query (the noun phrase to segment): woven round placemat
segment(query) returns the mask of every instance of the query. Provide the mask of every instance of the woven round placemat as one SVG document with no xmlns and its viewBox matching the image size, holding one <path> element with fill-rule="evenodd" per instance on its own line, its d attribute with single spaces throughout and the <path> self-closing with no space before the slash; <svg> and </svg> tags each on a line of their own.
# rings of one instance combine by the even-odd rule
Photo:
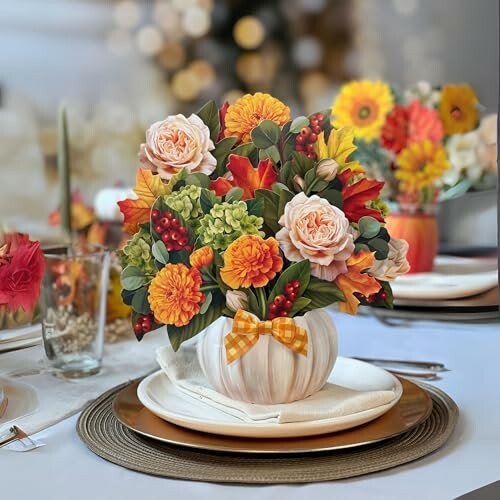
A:
<svg viewBox="0 0 500 500">
<path fill-rule="evenodd" d="M 167 444 L 143 437 L 131 431 L 117 421 L 112 412 L 112 403 L 115 395 L 127 384 L 123 384 L 105 393 L 87 407 L 77 421 L 77 431 L 81 439 L 94 453 L 111 462 L 139 472 L 165 477 L 199 481 L 255 484 L 294 483 L 316 482 L 349 478 L 387 469 L 410 462 L 429 454 L 441 447 L 452 433 L 458 418 L 458 408 L 452 399 L 437 388 L 421 383 L 433 399 L 433 410 L 428 419 L 407 433 L 385 441 L 360 447 L 329 452 L 289 455 L 249 455 L 195 450 Z"/>
</svg>

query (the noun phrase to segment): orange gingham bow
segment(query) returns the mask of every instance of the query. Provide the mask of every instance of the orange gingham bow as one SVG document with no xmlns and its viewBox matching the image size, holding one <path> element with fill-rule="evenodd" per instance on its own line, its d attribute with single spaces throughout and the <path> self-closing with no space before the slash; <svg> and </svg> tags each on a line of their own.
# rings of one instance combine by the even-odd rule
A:
<svg viewBox="0 0 500 500">
<path fill-rule="evenodd" d="M 233 323 L 232 331 L 225 336 L 224 343 L 226 351 L 226 355 L 227 365 L 238 359 L 257 343 L 260 335 L 271 335 L 278 341 L 295 352 L 307 356 L 308 337 L 305 329 L 297 326 L 292 318 L 280 317 L 272 320 L 262 321 L 256 320 L 252 314 L 243 310 L 238 310 L 234 318 Z"/>
</svg>

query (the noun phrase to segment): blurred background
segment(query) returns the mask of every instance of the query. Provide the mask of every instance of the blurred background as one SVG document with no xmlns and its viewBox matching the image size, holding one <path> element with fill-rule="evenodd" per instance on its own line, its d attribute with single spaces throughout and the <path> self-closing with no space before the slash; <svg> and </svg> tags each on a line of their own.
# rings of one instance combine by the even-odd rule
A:
<svg viewBox="0 0 500 500">
<path fill-rule="evenodd" d="M 175 112 L 192 113 L 207 99 L 232 102 L 246 92 L 266 91 L 289 103 L 295 116 L 329 107 L 340 85 L 351 78 L 380 77 L 402 87 L 425 78 L 433 84 L 448 82 L 468 82 L 474 87 L 485 110 L 496 113 L 498 102 L 499 0 L 280 0 L 47 0 L 0 0 L 0 221 L 35 235 L 48 231 L 47 216 L 57 205 L 56 122 L 58 106 L 64 101 L 68 111 L 73 184 L 90 204 L 98 189 L 120 183 L 131 186 L 137 167 L 137 152 L 146 128 L 153 122 Z M 496 244 L 496 192 L 469 198 L 471 214 L 478 209 L 488 229 L 481 237 L 484 244 Z M 443 238 L 453 240 L 453 235 L 443 231 Z"/>
</svg>

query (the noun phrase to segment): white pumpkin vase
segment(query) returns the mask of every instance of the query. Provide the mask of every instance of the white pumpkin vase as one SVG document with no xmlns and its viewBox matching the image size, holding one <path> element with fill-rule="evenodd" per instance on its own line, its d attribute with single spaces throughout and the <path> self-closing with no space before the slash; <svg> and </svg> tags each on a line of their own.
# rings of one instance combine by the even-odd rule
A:
<svg viewBox="0 0 500 500">
<path fill-rule="evenodd" d="M 303 399 L 318 391 L 323 387 L 333 368 L 338 352 L 336 329 L 331 318 L 324 310 L 318 309 L 293 318 L 296 324 L 306 330 L 308 335 L 308 356 L 296 353 L 269 335 L 261 335 L 257 343 L 238 359 L 227 365 L 224 338 L 232 329 L 232 318 L 221 317 L 209 326 L 202 335 L 197 348 L 198 359 L 205 376 L 217 391 L 233 399 L 252 403 L 267 404 L 286 403 Z"/>
</svg>

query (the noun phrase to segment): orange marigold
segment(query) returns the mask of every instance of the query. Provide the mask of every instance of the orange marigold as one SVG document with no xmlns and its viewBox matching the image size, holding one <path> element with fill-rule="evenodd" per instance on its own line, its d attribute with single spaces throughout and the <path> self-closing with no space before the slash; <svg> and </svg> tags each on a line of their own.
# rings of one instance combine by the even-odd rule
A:
<svg viewBox="0 0 500 500">
<path fill-rule="evenodd" d="M 213 261 L 214 256 L 213 255 L 213 249 L 209 246 L 203 246 L 192 253 L 189 258 L 189 261 L 192 267 L 199 269 L 206 266 L 210 265 Z"/>
<path fill-rule="evenodd" d="M 204 294 L 200 290 L 202 281 L 200 273 L 196 268 L 189 268 L 182 263 L 174 264 L 169 263 L 162 269 L 158 272 L 151 282 L 149 289 L 148 300 L 155 318 L 162 323 L 179 327 L 187 325 L 194 316 L 200 312 L 200 304 L 204 302 L 205 298 Z"/>
<path fill-rule="evenodd" d="M 225 117 L 225 128 L 224 133 L 226 137 L 231 136 L 238 136 L 243 143 L 247 143 L 251 141 L 250 134 L 253 128 L 257 127 L 263 120 L 271 120 L 279 126 L 284 125 L 290 118 L 290 109 L 282 102 L 268 94 L 258 92 L 255 94 L 246 94 L 228 107 Z"/>
<path fill-rule="evenodd" d="M 283 261 L 279 253 L 279 244 L 277 240 L 273 238 L 264 239 L 256 235 L 243 235 L 230 244 L 224 254 L 224 266 L 220 271 L 221 278 L 231 289 L 247 288 L 253 285 L 255 288 L 263 287 L 269 283 L 283 267 Z"/>
</svg>

